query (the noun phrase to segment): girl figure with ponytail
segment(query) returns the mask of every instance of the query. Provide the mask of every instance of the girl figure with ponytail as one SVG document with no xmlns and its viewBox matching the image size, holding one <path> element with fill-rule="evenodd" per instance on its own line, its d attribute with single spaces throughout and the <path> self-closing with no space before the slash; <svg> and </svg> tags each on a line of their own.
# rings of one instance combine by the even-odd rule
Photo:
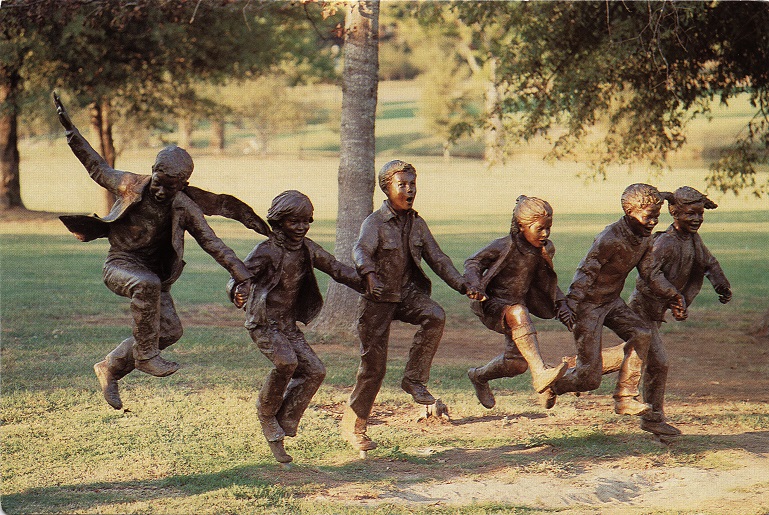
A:
<svg viewBox="0 0 769 515">
<path fill-rule="evenodd" d="M 553 211 L 548 202 L 538 198 L 522 195 L 517 198 L 513 214 L 510 234 L 492 242 L 465 261 L 464 277 L 480 293 L 474 296 L 471 308 L 487 328 L 506 336 L 505 351 L 484 366 L 468 369 L 468 376 L 482 405 L 491 409 L 496 403 L 488 382 L 494 379 L 516 376 L 531 368 L 533 388 L 539 393 L 544 392 L 567 371 L 566 362 L 553 367 L 545 364 L 540 353 L 536 332 L 530 315 L 546 319 L 557 318 L 571 330 L 574 318 L 558 285 L 552 261 L 555 250 L 549 238 L 552 222 Z"/>
</svg>

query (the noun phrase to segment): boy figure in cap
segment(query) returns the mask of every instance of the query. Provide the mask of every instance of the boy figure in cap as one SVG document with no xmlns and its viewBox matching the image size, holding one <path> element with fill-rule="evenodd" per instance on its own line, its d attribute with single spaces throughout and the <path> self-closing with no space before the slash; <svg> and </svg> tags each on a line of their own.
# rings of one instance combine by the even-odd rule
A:
<svg viewBox="0 0 769 515">
<path fill-rule="evenodd" d="M 664 396 L 669 365 L 659 330 L 669 308 L 675 320 L 682 321 L 688 317 L 687 309 L 700 291 L 705 277 L 711 282 L 720 302 L 724 304 L 730 301 L 732 296 L 730 284 L 717 260 L 705 245 L 698 231 L 704 219 L 704 209 L 716 209 L 718 205 L 696 189 L 684 186 L 673 192 L 661 192 L 662 197 L 668 201 L 668 209 L 674 220 L 666 231 L 655 233 L 650 258 L 648 277 L 638 276 L 635 288 L 629 299 L 629 306 L 649 323 L 653 337 L 643 369 L 643 399 L 653 407 L 651 412 L 642 416 L 640 425 L 643 430 L 662 436 L 676 436 L 681 433 L 679 429 L 668 423 L 664 413 Z M 617 370 L 624 352 L 623 345 L 603 350 L 603 373 L 607 374 Z M 683 296 L 683 306 L 679 301 Z"/>
<path fill-rule="evenodd" d="M 109 215 L 105 217 L 75 215 L 59 217 L 81 242 L 103 237 L 109 238 L 110 247 L 103 271 L 104 284 L 116 294 L 130 298 L 133 321 L 132 336 L 126 339 L 94 367 L 105 401 L 116 410 L 122 408 L 117 381 L 135 369 L 160 378 L 178 371 L 179 365 L 160 356 L 160 351 L 175 343 L 182 335 L 182 327 L 169 291 L 182 272 L 184 235 L 188 231 L 203 248 L 239 282 L 249 279 L 250 273 L 234 252 L 217 237 L 204 218 L 204 214 L 219 214 L 237 219 L 249 227 L 265 234 L 269 231 L 265 223 L 245 204 L 230 195 L 218 195 L 187 186 L 187 182 L 193 170 L 193 161 L 186 151 L 175 146 L 166 147 L 159 152 L 150 177 L 111 168 L 78 131 L 55 93 L 54 102 L 70 148 L 86 169 L 93 180 L 117 196 Z"/>
<path fill-rule="evenodd" d="M 435 400 L 426 387 L 432 361 L 442 336 L 445 320 L 445 311 L 430 298 L 431 284 L 421 266 L 422 259 L 450 286 L 462 294 L 471 293 L 463 277 L 454 266 L 450 258 L 442 252 L 425 222 L 413 208 L 416 191 L 416 170 L 412 165 L 400 160 L 394 160 L 385 164 L 379 172 L 378 182 L 387 197 L 381 208 L 368 216 L 361 226 L 359 237 L 353 248 L 353 258 L 359 274 L 363 277 L 365 288 L 359 307 L 357 327 L 361 344 L 361 360 L 354 387 L 341 422 L 341 434 L 356 450 L 369 451 L 377 446 L 366 434 L 367 421 L 386 372 L 387 350 L 391 321 L 396 320 L 420 326 L 412 343 L 401 386 L 418 404 L 433 405 Z"/>
<path fill-rule="evenodd" d="M 653 407 L 639 400 L 640 369 L 652 342 L 652 330 L 647 322 L 625 304 L 620 295 L 628 274 L 636 267 L 642 276 L 648 277 L 648 270 L 644 268 L 652 245 L 652 232 L 659 219 L 663 199 L 656 188 L 647 184 L 638 183 L 627 187 L 620 198 L 625 216 L 608 226 L 596 237 L 592 246 L 579 265 L 567 294 L 567 302 L 575 317 L 574 334 L 577 351 L 576 364 L 546 392 L 545 407 L 552 407 L 557 395 L 568 392 L 578 392 L 594 390 L 600 386 L 602 373 L 602 331 L 605 325 L 625 341 L 624 353 L 614 394 L 614 410 L 617 414 L 642 416 L 651 412 Z M 678 298 L 675 302 L 680 306 L 684 299 Z"/>
<path fill-rule="evenodd" d="M 305 236 L 313 220 L 313 206 L 308 196 L 292 189 L 275 197 L 266 217 L 274 232 L 268 238 L 255 247 L 245 260 L 245 265 L 253 276 L 251 283 L 236 283 L 231 279 L 227 287 L 236 306 L 246 310 L 246 326 L 252 339 L 262 353 L 274 366 L 263 383 L 257 402 L 258 417 L 263 433 L 276 460 L 282 463 L 292 462 L 292 458 L 284 449 L 284 437 L 295 437 L 300 419 L 326 375 L 326 369 L 297 326 L 297 320 L 307 325 L 315 318 L 321 309 L 323 301 L 314 272 L 314 268 L 321 270 L 333 279 L 358 291 L 362 291 L 362 281 L 355 269 L 338 261 L 318 244 Z"/>
</svg>

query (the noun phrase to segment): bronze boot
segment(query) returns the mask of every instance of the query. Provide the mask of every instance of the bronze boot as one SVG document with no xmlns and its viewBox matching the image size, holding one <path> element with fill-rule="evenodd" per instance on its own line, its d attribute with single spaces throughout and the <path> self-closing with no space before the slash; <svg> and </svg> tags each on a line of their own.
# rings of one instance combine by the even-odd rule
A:
<svg viewBox="0 0 769 515">
<path fill-rule="evenodd" d="M 283 464 L 292 462 L 293 460 L 292 456 L 286 453 L 284 446 L 284 439 L 273 441 L 268 441 L 269 447 L 274 457 L 278 462 Z"/>
<path fill-rule="evenodd" d="M 539 349 L 536 331 L 532 325 L 525 325 L 513 331 L 513 340 L 519 351 L 526 360 L 528 362 L 532 377 L 532 383 L 533 387 L 537 393 L 542 393 L 558 380 L 564 375 L 568 367 L 567 363 L 562 362 L 555 367 L 546 366 L 543 361 Z"/>
<path fill-rule="evenodd" d="M 157 355 L 149 359 L 139 359 L 135 360 L 135 368 L 148 374 L 158 377 L 163 377 L 168 376 L 176 372 L 180 367 L 178 363 L 166 360 L 159 355 Z"/>
<path fill-rule="evenodd" d="M 489 386 L 488 381 L 485 381 L 479 378 L 479 368 L 470 368 L 467 373 L 468 377 L 473 385 L 475 390 L 476 396 L 480 402 L 485 408 L 490 409 L 495 406 L 495 398 L 493 393 Z"/>
<path fill-rule="evenodd" d="M 355 449 L 359 451 L 368 451 L 377 448 L 377 443 L 371 440 L 366 433 L 367 421 L 358 417 L 356 413 L 348 406 L 343 415 L 340 426 L 341 437 L 350 444 Z"/>
<path fill-rule="evenodd" d="M 99 381 L 104 398 L 110 406 L 117 410 L 122 409 L 123 405 L 119 393 L 117 380 L 112 373 L 108 365 L 106 359 L 94 365 L 94 370 Z"/>
</svg>

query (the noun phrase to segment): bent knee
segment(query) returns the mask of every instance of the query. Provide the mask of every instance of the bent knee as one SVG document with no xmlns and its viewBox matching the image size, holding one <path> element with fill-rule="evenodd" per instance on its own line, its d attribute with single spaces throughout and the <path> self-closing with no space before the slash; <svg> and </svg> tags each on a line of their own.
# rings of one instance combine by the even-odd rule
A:
<svg viewBox="0 0 769 515">
<path fill-rule="evenodd" d="M 522 325 L 526 325 L 531 323 L 529 311 L 523 304 L 516 304 L 507 307 L 505 311 L 505 319 L 510 327 L 517 327 Z"/>
<path fill-rule="evenodd" d="M 286 376 L 292 376 L 298 365 L 298 362 L 295 356 L 290 357 L 286 356 L 281 359 L 276 359 L 273 363 L 277 372 L 281 375 Z"/>
<path fill-rule="evenodd" d="M 444 309 L 438 305 L 435 305 L 428 310 L 425 314 L 425 324 L 437 325 L 444 326 L 446 317 Z"/>
<path fill-rule="evenodd" d="M 160 279 L 156 277 L 152 278 L 147 277 L 137 281 L 131 290 L 132 297 L 141 296 L 159 296 L 161 292 L 161 283 Z"/>
<path fill-rule="evenodd" d="M 181 339 L 183 335 L 183 329 L 180 323 L 179 325 L 168 331 L 159 338 L 159 348 L 163 349 L 172 345 Z"/>
<path fill-rule="evenodd" d="M 601 385 L 602 379 L 602 371 L 600 368 L 592 367 L 588 367 L 578 372 L 578 383 L 580 391 L 590 391 L 598 389 Z"/>
</svg>

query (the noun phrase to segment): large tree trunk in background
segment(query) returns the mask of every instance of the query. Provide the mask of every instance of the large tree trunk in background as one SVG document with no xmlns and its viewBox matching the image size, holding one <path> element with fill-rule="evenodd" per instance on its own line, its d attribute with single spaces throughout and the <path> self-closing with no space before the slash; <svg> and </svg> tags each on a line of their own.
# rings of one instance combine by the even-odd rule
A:
<svg viewBox="0 0 769 515">
<path fill-rule="evenodd" d="M 209 146 L 215 153 L 223 153 L 225 148 L 225 122 L 223 118 L 216 118 L 211 121 L 211 141 Z"/>
<path fill-rule="evenodd" d="M 18 147 L 18 134 L 17 129 L 18 117 L 17 92 L 20 80 L 18 73 L 2 68 L 0 72 L 0 210 L 24 207 L 21 197 L 19 172 L 20 158 Z"/>
<path fill-rule="evenodd" d="M 372 212 L 375 181 L 375 121 L 378 86 L 378 33 L 379 1 L 351 2 L 347 12 L 344 49 L 343 92 L 340 143 L 340 164 L 338 174 L 338 212 L 336 226 L 335 256 L 340 261 L 352 265 L 351 251 L 363 220 Z M 312 328 L 316 331 L 324 334 L 333 333 L 348 337 L 354 334 L 354 330 L 359 294 L 345 286 L 330 280 L 324 307 Z"/>
<path fill-rule="evenodd" d="M 99 142 L 100 153 L 110 167 L 114 168 L 116 161 L 116 153 L 112 131 L 111 112 L 110 102 L 108 98 L 101 98 L 90 104 L 91 123 L 92 129 Z M 116 199 L 113 193 L 105 190 L 105 213 L 109 212 Z"/>
<path fill-rule="evenodd" d="M 485 98 L 485 109 L 488 120 L 484 135 L 484 161 L 488 164 L 497 164 L 502 161 L 504 153 L 504 130 L 498 106 L 500 98 L 499 90 L 496 84 L 496 75 L 497 59 L 493 57 L 488 60 L 489 72 Z"/>
</svg>

